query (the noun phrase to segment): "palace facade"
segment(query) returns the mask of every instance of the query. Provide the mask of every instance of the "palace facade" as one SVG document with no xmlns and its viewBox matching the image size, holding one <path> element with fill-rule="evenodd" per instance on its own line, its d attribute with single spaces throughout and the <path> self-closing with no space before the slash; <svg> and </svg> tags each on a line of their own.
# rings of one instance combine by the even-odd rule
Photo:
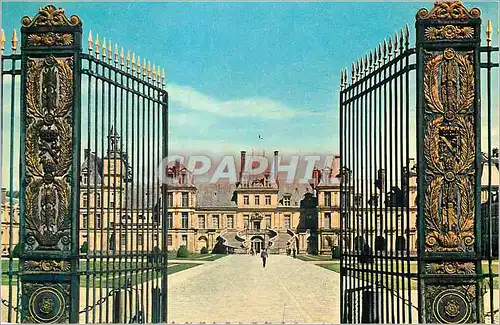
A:
<svg viewBox="0 0 500 325">
<path fill-rule="evenodd" d="M 168 251 L 174 251 L 184 244 L 190 252 L 200 252 L 203 247 L 224 252 L 247 253 L 252 249 L 257 252 L 266 246 L 273 253 L 283 254 L 287 252 L 331 254 L 333 248 L 339 246 L 339 233 L 341 216 L 351 230 L 344 245 L 359 249 L 366 243 L 374 250 L 405 250 L 408 246 L 411 254 L 416 251 L 416 174 L 410 170 L 408 189 L 410 208 L 402 214 L 400 209 L 394 208 L 388 203 L 397 199 L 397 189 L 381 189 L 380 193 L 389 193 L 383 200 L 371 198 L 357 194 L 351 189 L 351 199 L 355 205 L 349 214 L 341 213 L 339 156 L 335 156 L 331 166 L 313 170 L 309 184 L 295 180 L 291 183 L 273 176 L 279 172 L 268 169 L 260 175 L 251 175 L 241 168 L 236 183 L 196 183 L 191 172 L 179 162 L 170 163 L 167 167 L 166 192 L 166 218 L 162 218 L 162 185 L 153 178 L 143 186 L 137 186 L 126 155 L 120 151 L 120 136 L 111 130 L 108 140 L 107 154 L 101 158 L 86 149 L 81 167 L 80 238 L 81 251 L 126 253 L 147 252 L 162 248 L 165 242 Z M 18 243 L 19 225 L 19 199 L 7 197 L 6 191 L 2 189 L 2 229 L 1 233 L 2 255 L 8 255 L 9 249 Z M 492 172 L 493 189 L 498 190 L 498 157 Z M 245 166 L 246 152 L 241 150 L 240 166 Z M 483 186 L 482 203 L 488 200 L 487 188 Z M 487 184 L 487 164 L 483 169 L 483 184 Z M 273 169 L 277 166 L 279 152 L 275 151 Z M 360 222 L 365 223 L 360 232 Z"/>
</svg>

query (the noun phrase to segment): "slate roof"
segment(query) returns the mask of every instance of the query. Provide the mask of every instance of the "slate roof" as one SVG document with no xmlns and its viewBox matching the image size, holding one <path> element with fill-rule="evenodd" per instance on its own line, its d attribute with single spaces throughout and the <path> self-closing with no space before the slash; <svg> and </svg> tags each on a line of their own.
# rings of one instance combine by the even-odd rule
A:
<svg viewBox="0 0 500 325">
<path fill-rule="evenodd" d="M 197 188 L 197 194 L 196 192 L 197 201 L 197 207 L 236 207 L 236 203 L 231 200 L 236 187 L 234 184 L 224 183 L 219 183 L 215 184 L 209 183 L 194 184 Z"/>
<path fill-rule="evenodd" d="M 103 161 L 93 153 L 85 153 L 86 156 L 82 164 L 81 163 L 81 168 L 82 172 L 87 169 L 88 169 L 89 175 L 89 185 L 94 185 L 94 181 L 95 179 L 95 184 L 101 184 L 102 180 L 103 166 Z M 97 175 L 96 173 L 97 170 Z"/>
</svg>

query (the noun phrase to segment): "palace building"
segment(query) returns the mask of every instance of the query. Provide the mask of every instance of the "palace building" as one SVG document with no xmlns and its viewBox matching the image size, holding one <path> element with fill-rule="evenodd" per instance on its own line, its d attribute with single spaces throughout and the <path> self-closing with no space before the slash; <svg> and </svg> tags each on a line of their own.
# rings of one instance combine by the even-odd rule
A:
<svg viewBox="0 0 500 325">
<path fill-rule="evenodd" d="M 80 200 L 80 242 L 82 253 L 88 250 L 93 252 L 108 251 L 127 253 L 150 251 L 161 246 L 164 236 L 169 251 L 174 251 L 184 244 L 190 252 L 200 252 L 202 248 L 231 253 L 247 253 L 252 249 L 257 252 L 266 247 L 273 253 L 285 254 L 295 249 L 297 253 L 322 254 L 332 254 L 332 248 L 339 246 L 339 234 L 342 205 L 340 201 L 340 156 L 335 156 L 331 165 L 320 169 L 314 168 L 309 184 L 295 180 L 289 182 L 278 178 L 279 173 L 269 168 L 259 175 L 250 174 L 244 170 L 247 157 L 245 151 L 241 151 L 240 162 L 241 167 L 236 182 L 197 183 L 189 170 L 178 161 L 170 163 L 166 168 L 166 221 L 161 216 L 162 199 L 162 186 L 158 180 L 151 177 L 140 187 L 126 153 L 120 152 L 120 137 L 112 128 L 108 140 L 108 151 L 102 158 L 86 149 L 81 167 Z M 410 182 L 406 190 L 380 188 L 380 193 L 388 193 L 384 200 L 362 197 L 351 192 L 351 197 L 356 207 L 356 216 L 351 212 L 349 220 L 344 217 L 344 222 L 351 222 L 351 229 L 359 228 L 355 220 L 369 220 L 362 231 L 352 231 L 344 244 L 359 249 L 366 243 L 374 250 L 392 249 L 402 251 L 408 246 L 411 254 L 416 252 L 417 213 L 416 204 L 416 173 L 410 170 Z M 19 202 L 17 198 L 9 198 L 3 188 L 2 193 L 2 208 L 1 249 L 4 256 L 9 254 L 9 248 L 18 244 L 19 220 Z M 393 218 L 388 217 L 384 209 L 398 200 L 398 191 L 409 193 L 409 219 L 393 209 Z M 498 157 L 492 169 L 492 187 L 498 192 Z M 482 187 L 482 203 L 488 200 L 488 187 Z M 274 151 L 272 169 L 278 165 L 278 151 Z M 487 165 L 483 164 L 483 184 L 487 184 Z M 385 176 L 382 170 L 378 181 L 382 184 Z"/>
</svg>

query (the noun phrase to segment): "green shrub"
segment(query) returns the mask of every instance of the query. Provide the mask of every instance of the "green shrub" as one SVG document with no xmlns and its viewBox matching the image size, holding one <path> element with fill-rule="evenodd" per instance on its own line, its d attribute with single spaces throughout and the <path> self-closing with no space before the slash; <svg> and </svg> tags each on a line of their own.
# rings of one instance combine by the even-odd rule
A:
<svg viewBox="0 0 500 325">
<path fill-rule="evenodd" d="M 341 251 L 340 253 L 340 248 L 338 247 L 334 247 L 332 255 L 332 259 L 340 259 Z"/>
<path fill-rule="evenodd" d="M 88 244 L 86 240 L 81 246 L 80 248 L 80 252 L 83 254 L 86 254 L 88 251 Z"/>
<path fill-rule="evenodd" d="M 11 253 L 11 257 L 14 258 L 19 258 L 20 248 L 19 242 L 18 245 L 17 243 Z"/>
<path fill-rule="evenodd" d="M 189 254 L 187 249 L 185 245 L 181 245 L 177 251 L 177 257 L 182 258 L 190 257 L 189 256 Z"/>
<path fill-rule="evenodd" d="M 207 247 L 202 247 L 200 251 L 201 254 L 208 254 L 208 252 L 209 252 Z"/>
</svg>

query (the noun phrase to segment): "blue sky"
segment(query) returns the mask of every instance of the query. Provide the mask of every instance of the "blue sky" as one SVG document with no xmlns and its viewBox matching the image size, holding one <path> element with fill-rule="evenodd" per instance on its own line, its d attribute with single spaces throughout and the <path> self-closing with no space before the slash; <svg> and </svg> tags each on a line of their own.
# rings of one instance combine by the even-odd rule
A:
<svg viewBox="0 0 500 325">
<path fill-rule="evenodd" d="M 207 149 L 236 153 L 240 150 L 265 149 L 269 151 L 276 149 L 289 153 L 312 152 L 338 152 L 338 105 L 339 71 L 361 56 L 408 23 L 413 44 L 415 12 L 422 7 L 432 8 L 432 2 L 418 3 L 355 3 L 138 3 L 58 3 L 57 6 L 65 8 L 68 15 L 77 14 L 83 21 L 85 50 L 88 30 L 115 43 L 166 69 L 167 85 L 170 95 L 170 150 L 186 148 L 196 151 Z M 15 27 L 19 33 L 20 19 L 25 15 L 33 16 L 44 3 L 4 3 L 2 5 L 2 25 L 8 36 Z M 481 7 L 483 20 L 498 22 L 498 3 L 471 3 L 465 2 L 467 7 Z M 265 138 L 259 141 L 258 134 Z"/>
</svg>

